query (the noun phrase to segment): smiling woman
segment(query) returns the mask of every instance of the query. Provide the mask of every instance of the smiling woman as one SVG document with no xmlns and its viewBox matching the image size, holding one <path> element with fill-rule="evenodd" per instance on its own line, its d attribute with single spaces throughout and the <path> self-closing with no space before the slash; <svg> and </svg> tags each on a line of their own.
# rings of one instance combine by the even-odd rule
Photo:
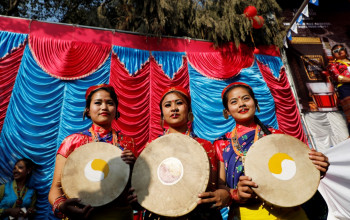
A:
<svg viewBox="0 0 350 220">
<path fill-rule="evenodd" d="M 229 192 L 230 202 L 227 203 L 230 207 L 229 219 L 295 219 L 307 219 L 306 215 L 300 207 L 287 208 L 269 209 L 268 206 L 264 206 L 251 189 L 259 186 L 248 176 L 244 176 L 244 160 L 247 153 L 251 147 L 259 138 L 272 133 L 282 133 L 282 132 L 265 126 L 255 115 L 256 110 L 260 112 L 258 102 L 251 87 L 244 83 L 236 82 L 227 86 L 222 92 L 222 97 L 224 108 L 223 114 L 227 120 L 230 115 L 236 121 L 236 125 L 233 130 L 218 138 L 214 143 L 219 159 L 219 181 L 218 179 L 219 188 L 225 189 Z M 323 175 L 327 170 L 329 165 L 328 160 L 322 153 L 311 150 L 308 156 Z M 270 161 L 271 168 L 274 168 L 271 173 L 280 173 L 276 168 L 275 164 L 285 159 L 291 159 L 282 154 L 279 154 Z M 287 161 L 287 164 L 281 164 L 293 168 L 293 159 Z M 288 176 L 281 176 L 280 174 L 279 178 L 291 178 Z"/>
<path fill-rule="evenodd" d="M 70 135 L 64 139 L 57 153 L 54 175 L 51 188 L 49 194 L 49 201 L 53 207 L 53 211 L 56 216 L 60 218 L 66 217 L 80 219 L 84 218 L 95 219 L 133 219 L 133 214 L 132 209 L 127 200 L 127 189 L 119 196 L 117 200 L 106 206 L 93 208 L 89 205 L 83 205 L 78 198 L 66 198 L 62 190 L 61 183 L 61 174 L 68 157 L 73 151 L 81 146 L 91 142 L 106 142 L 114 145 L 123 151 L 121 157 L 126 164 L 133 164 L 135 160 L 135 148 L 133 139 L 122 134 L 118 131 L 112 129 L 112 121 L 119 118 L 119 114 L 117 110 L 118 104 L 118 98 L 112 86 L 104 84 L 95 86 L 91 86 L 86 92 L 86 106 L 83 115 L 92 120 L 92 127 L 88 130 L 78 133 Z M 92 167 L 102 167 L 98 160 Z M 107 175 L 107 169 L 102 172 Z"/>
<path fill-rule="evenodd" d="M 17 160 L 13 170 L 13 181 L 0 186 L 0 219 L 5 219 L 16 218 L 16 219 L 20 217 L 32 219 L 35 213 L 36 193 L 34 189 L 29 188 L 28 183 L 35 165 L 30 159 L 25 158 Z"/>
<path fill-rule="evenodd" d="M 333 46 L 332 50 L 332 54 L 335 59 L 334 62 L 330 63 L 328 66 L 328 70 L 330 74 L 333 79 L 337 84 L 337 90 L 339 95 L 340 103 L 347 119 L 348 129 L 350 133 L 350 61 L 348 57 L 347 49 L 342 45 L 337 45 Z"/>
</svg>

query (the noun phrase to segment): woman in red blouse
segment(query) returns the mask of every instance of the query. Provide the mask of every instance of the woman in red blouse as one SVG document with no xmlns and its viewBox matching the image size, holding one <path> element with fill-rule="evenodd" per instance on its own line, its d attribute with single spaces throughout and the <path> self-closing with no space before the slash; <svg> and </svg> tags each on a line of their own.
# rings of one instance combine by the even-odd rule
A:
<svg viewBox="0 0 350 220">
<path fill-rule="evenodd" d="M 220 193 L 228 193 L 224 190 L 217 190 L 217 163 L 218 163 L 215 150 L 211 142 L 200 138 L 191 131 L 190 121 L 191 123 L 193 119 L 193 115 L 191 109 L 191 103 L 190 96 L 187 90 L 178 86 L 169 88 L 164 91 L 160 102 L 161 118 L 162 128 L 165 121 L 169 128 L 164 130 L 163 135 L 166 135 L 170 133 L 181 133 L 191 137 L 201 144 L 207 153 L 211 166 L 211 170 L 208 188 L 207 191 L 199 195 L 201 199 L 198 206 L 191 212 L 185 216 L 181 216 L 180 219 L 191 219 L 195 220 L 206 219 L 211 219 L 213 220 L 222 219 L 220 212 L 218 208 L 223 204 L 220 199 Z M 144 218 L 145 220 L 154 219 L 168 219 L 166 218 L 146 211 Z"/>
<path fill-rule="evenodd" d="M 282 132 L 266 126 L 262 123 L 255 114 L 256 111 L 260 111 L 259 106 L 252 89 L 249 85 L 241 82 L 234 82 L 226 87 L 222 92 L 222 99 L 224 107 L 224 115 L 227 120 L 230 115 L 235 120 L 236 124 L 232 131 L 227 133 L 215 140 L 214 145 L 218 154 L 219 161 L 219 188 L 226 189 L 231 200 L 227 204 L 230 208 L 229 219 L 265 219 L 263 220 L 274 219 L 304 220 L 308 218 L 301 207 L 268 209 L 268 206 L 264 206 L 261 200 L 257 199 L 252 189 L 258 187 L 256 183 L 249 177 L 244 175 L 244 158 L 254 142 L 265 135 L 273 133 L 282 133 Z M 320 152 L 313 150 L 309 151 L 309 157 L 322 175 L 325 175 L 329 165 L 327 157 Z"/>
<path fill-rule="evenodd" d="M 327 68 L 332 78 L 337 84 L 337 90 L 339 95 L 340 103 L 347 119 L 348 129 L 350 133 L 350 60 L 349 60 L 346 48 L 342 45 L 335 45 L 332 49 L 332 54 L 335 59 L 334 62 L 330 62 Z"/>
<path fill-rule="evenodd" d="M 105 207 L 91 209 L 93 208 L 89 205 L 85 206 L 79 203 L 79 198 L 66 198 L 61 188 L 61 173 L 68 156 L 77 148 L 85 144 L 92 142 L 105 142 L 110 143 L 123 150 L 121 158 L 128 164 L 133 164 L 135 160 L 134 141 L 132 138 L 123 135 L 118 131 L 112 130 L 112 122 L 119 117 L 119 112 L 117 111 L 118 99 L 113 87 L 102 83 L 101 85 L 93 86 L 88 89 L 85 96 L 86 100 L 86 105 L 83 116 L 85 119 L 85 116 L 92 120 L 92 127 L 88 130 L 70 135 L 64 139 L 57 153 L 53 180 L 49 195 L 49 201 L 53 208 L 55 216 L 61 218 L 65 217 L 77 219 L 82 219 L 86 218 L 93 219 L 107 219 L 107 216 L 117 219 L 133 219 L 133 211 L 126 198 L 126 192 L 121 195 L 113 204 Z"/>
</svg>

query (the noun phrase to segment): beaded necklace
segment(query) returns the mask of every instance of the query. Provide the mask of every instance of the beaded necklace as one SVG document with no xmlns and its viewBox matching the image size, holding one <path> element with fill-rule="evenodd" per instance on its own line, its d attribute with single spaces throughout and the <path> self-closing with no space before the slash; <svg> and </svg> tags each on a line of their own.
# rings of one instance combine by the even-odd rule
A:
<svg viewBox="0 0 350 220">
<path fill-rule="evenodd" d="M 96 134 L 92 127 L 89 130 L 90 134 L 91 132 L 92 140 L 95 142 L 99 142 L 98 135 L 99 134 Z M 115 130 L 112 129 L 112 141 L 113 145 L 117 146 L 118 142 L 117 134 L 116 134 Z"/>
<path fill-rule="evenodd" d="M 239 143 L 237 136 L 237 126 L 234 126 L 236 127 L 232 130 L 231 137 L 231 141 L 233 149 L 236 154 L 239 158 L 239 161 L 244 162 L 245 156 L 246 156 L 243 150 L 241 145 Z M 258 124 L 255 129 L 255 134 L 253 143 L 257 141 L 263 134 L 259 134 L 262 132 L 260 127 Z"/>
<path fill-rule="evenodd" d="M 23 202 L 23 198 L 27 190 L 25 186 L 23 186 L 21 190 L 19 188 L 17 184 L 16 188 L 17 190 L 17 194 L 16 207 L 21 207 L 21 206 Z"/>
</svg>

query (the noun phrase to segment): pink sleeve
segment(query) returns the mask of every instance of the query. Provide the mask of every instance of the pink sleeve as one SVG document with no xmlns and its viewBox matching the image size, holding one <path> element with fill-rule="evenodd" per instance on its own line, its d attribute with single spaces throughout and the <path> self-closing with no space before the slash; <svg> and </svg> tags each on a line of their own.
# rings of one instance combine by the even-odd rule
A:
<svg viewBox="0 0 350 220">
<path fill-rule="evenodd" d="M 57 152 L 57 154 L 59 154 L 66 158 L 77 148 L 85 144 L 89 143 L 89 137 L 85 135 L 81 134 L 72 134 L 65 138 L 61 144 Z"/>
</svg>

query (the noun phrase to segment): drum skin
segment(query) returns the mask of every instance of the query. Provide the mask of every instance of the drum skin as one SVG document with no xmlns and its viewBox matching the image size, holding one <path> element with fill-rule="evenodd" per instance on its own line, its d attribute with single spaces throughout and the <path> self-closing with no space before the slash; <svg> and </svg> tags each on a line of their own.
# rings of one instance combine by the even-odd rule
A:
<svg viewBox="0 0 350 220">
<path fill-rule="evenodd" d="M 181 134 L 168 134 L 151 142 L 142 152 L 135 163 L 132 175 L 131 182 L 132 186 L 135 190 L 140 205 L 151 212 L 162 216 L 175 217 L 184 215 L 192 211 L 197 205 L 199 193 L 205 192 L 208 184 L 210 171 L 210 166 L 208 157 L 203 147 L 195 140 L 188 136 Z"/>
<path fill-rule="evenodd" d="M 320 173 L 309 158 L 308 153 L 310 150 L 303 142 L 291 136 L 283 134 L 271 134 L 260 139 L 251 146 L 247 153 L 244 163 L 245 175 L 251 177 L 253 181 L 259 186 L 251 189 L 261 198 L 268 203 L 280 207 L 292 207 L 300 205 L 309 200 L 316 193 L 320 179 Z"/>
<path fill-rule="evenodd" d="M 81 203 L 85 205 L 90 205 L 94 207 L 101 206 L 109 203 L 118 197 L 122 193 L 126 186 L 129 178 L 130 168 L 121 158 L 122 150 L 111 144 L 103 142 L 93 142 L 80 147 L 70 154 L 66 161 L 62 172 L 61 183 L 63 191 L 68 198 L 77 198 L 81 199 Z"/>
</svg>

